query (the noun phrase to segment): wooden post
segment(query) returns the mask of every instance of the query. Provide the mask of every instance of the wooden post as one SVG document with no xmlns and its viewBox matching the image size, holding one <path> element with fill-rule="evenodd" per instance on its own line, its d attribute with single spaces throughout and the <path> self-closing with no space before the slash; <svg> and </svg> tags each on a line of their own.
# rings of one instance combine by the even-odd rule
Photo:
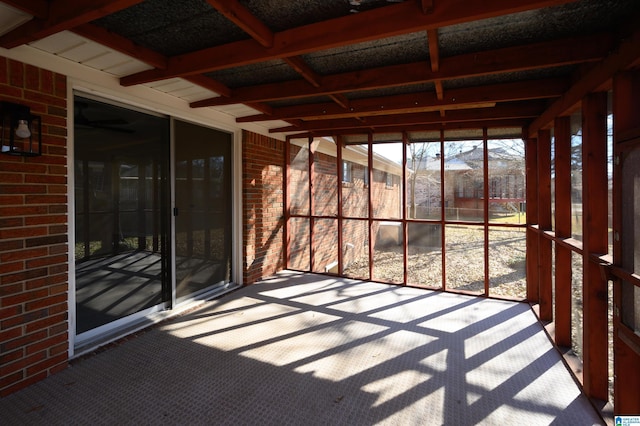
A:
<svg viewBox="0 0 640 426">
<path fill-rule="evenodd" d="M 446 249 L 445 206 L 445 150 L 444 152 L 445 142 L 444 130 L 440 130 L 440 204 L 441 246 L 441 265 L 442 271 L 441 284 L 442 290 L 446 290 Z"/>
<path fill-rule="evenodd" d="M 404 273 L 403 285 L 407 285 L 408 277 L 408 259 L 409 255 L 408 250 L 408 241 L 409 237 L 408 233 L 407 212 L 406 205 L 407 207 L 407 147 L 409 143 L 407 133 L 403 131 L 402 136 L 402 168 L 401 189 L 402 193 L 401 198 L 401 211 L 403 243 L 403 275 Z"/>
<path fill-rule="evenodd" d="M 540 130 L 538 133 L 538 143 L 537 147 L 538 157 L 538 239 L 539 243 L 538 248 L 539 291 L 540 319 L 544 321 L 553 321 L 553 316 L 552 261 L 552 247 L 551 240 L 544 236 L 544 231 L 551 230 L 552 226 L 551 215 L 551 139 L 549 130 Z"/>
<path fill-rule="evenodd" d="M 602 400 L 608 400 L 608 304 L 607 281 L 601 276 L 598 264 L 592 260 L 592 256 L 606 254 L 608 250 L 608 210 L 607 206 L 608 192 L 607 163 L 607 92 L 601 92 L 588 95 L 583 99 L 583 263 L 583 343 L 584 387 L 586 394 L 590 397 Z"/>
<path fill-rule="evenodd" d="M 374 209 L 372 197 L 373 193 L 374 172 L 373 167 L 373 137 L 372 133 L 368 133 L 368 170 L 369 176 L 368 197 L 368 231 L 369 247 L 368 245 L 369 253 L 368 252 L 369 260 L 369 279 L 373 279 L 374 243 L 374 236 L 372 231 L 373 223 L 373 215 Z"/>
<path fill-rule="evenodd" d="M 315 265 L 314 234 L 315 216 L 315 193 L 316 189 L 315 180 L 315 146 L 313 142 L 313 137 L 308 137 L 308 164 L 309 186 L 309 245 L 309 265 L 310 271 L 314 272 L 316 270 Z"/>
<path fill-rule="evenodd" d="M 554 131 L 555 141 L 555 235 L 557 239 L 571 238 L 571 139 L 570 116 L 556 118 Z M 555 341 L 558 346 L 571 347 L 571 301 L 572 269 L 571 265 L 572 255 L 571 250 L 561 244 L 556 243 L 555 248 Z"/>
<path fill-rule="evenodd" d="M 538 233 L 534 225 L 537 225 L 538 221 L 537 172 L 538 165 L 537 158 L 537 139 L 531 138 L 526 140 L 525 150 L 526 164 L 526 218 L 527 224 L 526 247 L 526 264 L 527 286 L 527 300 L 532 303 L 536 303 L 539 301 L 538 282 Z"/>
<path fill-rule="evenodd" d="M 289 269 L 290 265 L 289 258 L 291 254 L 291 246 L 289 238 L 289 224 L 291 212 L 291 192 L 288 187 L 291 181 L 291 139 L 287 138 L 284 145 L 285 151 L 285 181 L 283 187 L 284 211 L 283 237 L 284 247 L 283 265 L 285 269 Z"/>
<path fill-rule="evenodd" d="M 484 296 L 489 297 L 490 285 L 489 254 L 489 225 L 488 227 L 489 219 L 489 182 L 488 137 L 488 132 L 486 126 L 483 129 L 483 177 L 484 175 L 483 184 L 483 208 L 484 212 L 483 219 L 484 224 L 483 228 L 484 234 Z"/>
<path fill-rule="evenodd" d="M 343 199 L 342 182 L 344 182 L 344 169 L 342 165 L 343 160 L 342 151 L 344 146 L 343 139 L 340 135 L 334 138 L 336 145 L 336 165 L 338 173 L 337 185 L 338 215 L 337 225 L 338 233 L 338 275 L 344 275 L 344 266 L 343 251 L 344 247 L 343 238 L 343 224 L 344 220 L 343 205 Z"/>
</svg>

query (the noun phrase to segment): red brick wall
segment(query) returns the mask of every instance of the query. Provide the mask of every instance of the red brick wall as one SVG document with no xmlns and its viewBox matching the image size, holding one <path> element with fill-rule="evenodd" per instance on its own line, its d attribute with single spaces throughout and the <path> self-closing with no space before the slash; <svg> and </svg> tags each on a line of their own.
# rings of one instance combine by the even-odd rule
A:
<svg viewBox="0 0 640 426">
<path fill-rule="evenodd" d="M 312 272 L 325 273 L 331 265 L 338 261 L 338 252 L 339 248 L 338 241 L 338 219 L 314 219 L 312 244 L 313 250 L 313 257 L 311 269 Z"/>
<path fill-rule="evenodd" d="M 287 224 L 287 230 L 289 242 L 288 247 L 288 252 L 287 267 L 294 270 L 307 271 L 311 269 L 310 258 L 310 218 L 290 218 Z"/>
<path fill-rule="evenodd" d="M 64 76 L 15 61 L 0 57 L 0 100 L 31 106 L 32 113 L 42 117 L 43 156 L 26 158 L 0 154 L 0 396 L 6 395 L 66 367 L 68 343 L 67 328 L 68 255 L 67 238 L 67 215 L 66 80 Z"/>
<path fill-rule="evenodd" d="M 284 142 L 249 132 L 243 131 L 243 276 L 245 284 L 251 284 L 262 278 L 269 276 L 283 269 L 283 231 L 284 219 L 283 215 L 284 161 Z"/>
<path fill-rule="evenodd" d="M 359 260 L 368 262 L 369 245 L 368 238 L 368 228 L 369 224 L 367 220 L 343 220 L 343 267 L 346 269 L 355 261 Z M 374 222 L 372 226 L 377 232 L 378 223 Z"/>
</svg>

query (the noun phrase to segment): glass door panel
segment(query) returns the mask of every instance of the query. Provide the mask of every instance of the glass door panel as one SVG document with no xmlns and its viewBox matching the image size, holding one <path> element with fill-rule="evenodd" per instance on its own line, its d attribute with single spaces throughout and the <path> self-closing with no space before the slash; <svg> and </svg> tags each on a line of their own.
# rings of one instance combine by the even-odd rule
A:
<svg viewBox="0 0 640 426">
<path fill-rule="evenodd" d="M 193 296 L 201 292 L 229 283 L 231 279 L 231 240 L 232 228 L 231 207 L 231 134 L 176 120 L 174 124 L 175 150 L 175 242 L 176 268 L 176 297 L 180 299 Z"/>
<path fill-rule="evenodd" d="M 168 119 L 130 110 L 76 95 L 74 113 L 75 222 L 76 308 L 76 334 L 80 334 L 168 301 L 166 236 L 168 229 L 168 189 L 166 185 L 169 145 Z"/>
</svg>

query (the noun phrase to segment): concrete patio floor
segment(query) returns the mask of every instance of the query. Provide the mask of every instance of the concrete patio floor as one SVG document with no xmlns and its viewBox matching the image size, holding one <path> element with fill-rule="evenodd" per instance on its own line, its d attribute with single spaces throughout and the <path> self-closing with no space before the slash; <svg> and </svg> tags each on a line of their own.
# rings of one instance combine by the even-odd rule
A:
<svg viewBox="0 0 640 426">
<path fill-rule="evenodd" d="M 139 424 L 312 425 L 472 425 L 476 424 L 577 425 L 603 424 L 602 419 L 576 384 L 528 304 L 493 300 L 309 274 L 284 272 L 273 278 L 205 303 L 201 308 L 163 323 L 95 354 L 73 362 L 68 369 L 0 400 L 0 425 Z"/>
</svg>

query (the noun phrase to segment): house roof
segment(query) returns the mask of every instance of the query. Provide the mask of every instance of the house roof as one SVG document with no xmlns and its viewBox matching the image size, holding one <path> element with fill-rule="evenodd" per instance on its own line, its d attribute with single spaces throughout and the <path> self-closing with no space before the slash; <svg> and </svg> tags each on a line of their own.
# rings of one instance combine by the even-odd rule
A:
<svg viewBox="0 0 640 426">
<path fill-rule="evenodd" d="M 373 169 L 386 172 L 398 176 L 402 176 L 402 164 L 374 151 L 372 154 L 372 161 Z M 360 145 L 350 145 L 345 147 L 341 154 L 343 161 L 347 161 L 364 166 L 368 166 L 368 148 Z M 333 157 L 337 157 L 337 146 L 334 139 L 323 137 L 314 138 L 312 142 L 315 152 L 321 153 Z M 304 147 L 308 147 L 308 141 L 304 139 L 296 138 L 290 140 L 293 145 Z M 407 169 L 407 173 L 413 173 L 412 169 Z"/>
<path fill-rule="evenodd" d="M 298 0 L 294 1 L 206 0 L 76 0 L 71 7 L 63 0 L 4 0 L 0 2 L 0 46 L 8 50 L 23 45 L 94 68 L 119 79 L 122 86 L 145 85 L 185 100 L 193 108 L 212 108 L 235 117 L 237 122 L 259 124 L 276 136 L 337 136 L 373 132 L 393 138 L 407 130 L 410 139 L 438 139 L 440 130 L 446 130 L 448 139 L 472 138 L 483 126 L 495 137 L 512 137 L 549 127 L 555 115 L 570 114 L 586 91 L 605 89 L 614 71 L 639 66 L 640 36 L 637 26 L 640 3 L 636 0 L 400 0 Z M 347 142 L 361 143 L 361 136 L 347 136 Z"/>
</svg>

